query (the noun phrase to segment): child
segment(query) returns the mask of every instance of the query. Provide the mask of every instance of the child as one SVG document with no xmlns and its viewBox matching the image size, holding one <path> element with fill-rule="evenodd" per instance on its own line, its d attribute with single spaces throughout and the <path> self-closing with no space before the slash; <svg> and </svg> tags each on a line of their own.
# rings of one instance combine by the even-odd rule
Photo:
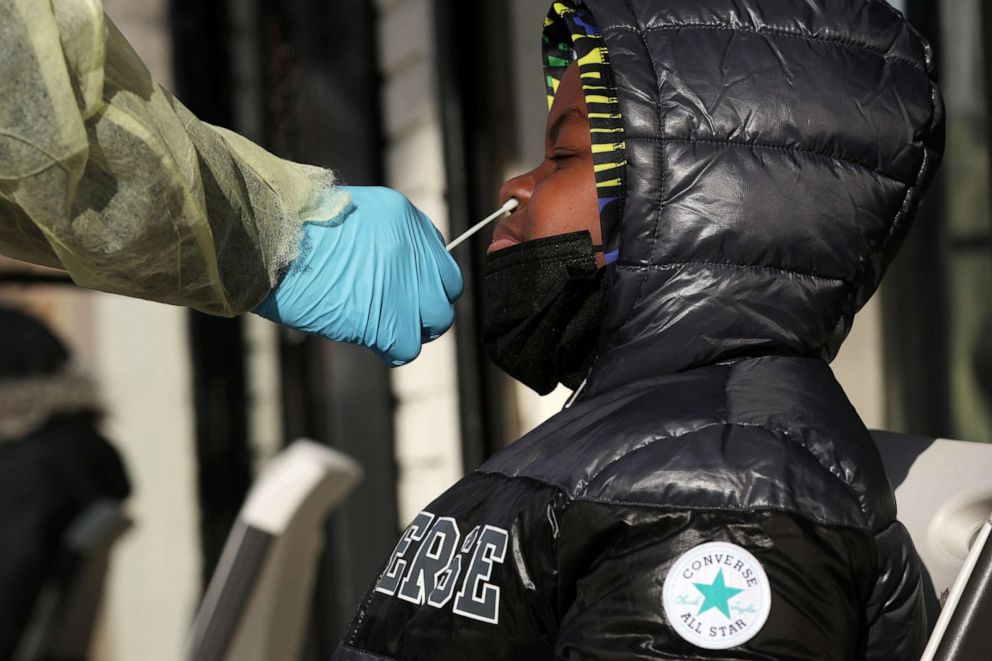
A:
<svg viewBox="0 0 992 661">
<path fill-rule="evenodd" d="M 544 32 L 552 104 L 544 163 L 504 185 L 503 198 L 517 197 L 521 208 L 496 228 L 488 266 L 486 346 L 499 366 L 542 393 L 560 382 L 579 390 L 573 404 L 476 470 L 423 510 L 407 528 L 360 607 L 334 659 L 639 659 L 675 658 L 918 659 L 927 635 L 919 562 L 907 531 L 897 522 L 893 495 L 873 442 L 827 366 L 896 251 L 939 160 L 942 135 L 941 107 L 928 47 L 896 11 L 880 0 L 627 0 L 554 3 Z"/>
</svg>

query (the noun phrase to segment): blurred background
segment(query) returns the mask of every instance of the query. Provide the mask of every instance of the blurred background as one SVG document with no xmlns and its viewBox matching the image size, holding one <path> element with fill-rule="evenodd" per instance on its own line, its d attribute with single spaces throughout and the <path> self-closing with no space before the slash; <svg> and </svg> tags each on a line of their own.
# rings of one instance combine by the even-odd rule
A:
<svg viewBox="0 0 992 661">
<path fill-rule="evenodd" d="M 492 453 L 559 410 L 567 392 L 539 398 L 503 377 L 485 358 L 480 345 L 480 276 L 488 235 L 484 232 L 460 255 L 467 285 L 454 332 L 427 346 L 415 364 L 387 372 L 371 354 L 280 330 L 260 318 L 218 319 L 180 309 L 76 289 L 60 274 L 0 261 L 0 302 L 25 308 L 50 325 L 71 348 L 78 366 L 96 377 L 107 412 L 102 429 L 124 456 L 134 489 L 126 508 L 136 524 L 115 551 L 92 658 L 102 661 L 173 661 L 180 658 L 191 619 L 251 481 L 261 465 L 294 438 L 307 437 L 349 453 L 363 464 L 367 479 L 329 521 L 304 658 L 326 660 L 399 531 L 427 502 Z M 147 63 L 154 77 L 206 121 L 235 129 L 283 157 L 334 168 L 350 184 L 385 184 L 406 193 L 451 238 L 497 207 L 497 189 L 507 176 L 531 168 L 542 156 L 546 109 L 539 37 L 548 2 L 536 0 L 104 0 L 105 9 Z M 940 175 L 879 295 L 861 312 L 834 369 L 868 426 L 925 435 L 992 442 L 992 233 L 989 147 L 992 95 L 992 5 L 982 0 L 905 0 L 896 3 L 934 46 L 947 108 L 947 149 Z"/>
</svg>

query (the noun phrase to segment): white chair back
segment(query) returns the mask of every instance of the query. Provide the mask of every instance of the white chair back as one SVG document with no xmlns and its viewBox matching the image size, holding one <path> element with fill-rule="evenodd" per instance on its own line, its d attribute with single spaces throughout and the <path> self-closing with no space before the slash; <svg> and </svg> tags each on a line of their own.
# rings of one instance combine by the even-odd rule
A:
<svg viewBox="0 0 992 661">
<path fill-rule="evenodd" d="M 233 528 L 194 622 L 189 643 L 189 661 L 270 661 L 276 659 L 288 661 L 299 658 L 309 614 L 318 557 L 324 542 L 324 523 L 330 511 L 346 497 L 361 479 L 361 467 L 346 455 L 311 441 L 300 440 L 293 443 L 268 464 L 254 484 Z"/>
<path fill-rule="evenodd" d="M 992 511 L 992 444 L 929 438 L 874 430 L 873 435 L 883 458 L 887 473 L 896 493 L 899 520 L 906 526 L 929 573 L 938 598 L 949 591 L 962 567 L 975 538 Z"/>
<path fill-rule="evenodd" d="M 939 600 L 929 594 L 928 613 L 933 631 L 921 661 L 969 661 L 992 656 L 992 546 L 992 445 L 903 435 L 886 432 L 873 432 L 895 490 L 900 518 L 910 532 Z"/>
</svg>

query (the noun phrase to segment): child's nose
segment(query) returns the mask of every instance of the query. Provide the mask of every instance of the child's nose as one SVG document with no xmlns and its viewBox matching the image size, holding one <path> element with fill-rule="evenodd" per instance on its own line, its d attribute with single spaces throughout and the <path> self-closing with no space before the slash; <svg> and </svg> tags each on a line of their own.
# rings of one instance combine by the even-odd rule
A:
<svg viewBox="0 0 992 661">
<path fill-rule="evenodd" d="M 516 198 L 520 207 L 526 206 L 532 194 L 534 186 L 533 178 L 531 173 L 526 173 L 512 178 L 506 181 L 502 186 L 499 192 L 499 197 L 501 204 L 505 204 L 510 198 Z"/>
</svg>

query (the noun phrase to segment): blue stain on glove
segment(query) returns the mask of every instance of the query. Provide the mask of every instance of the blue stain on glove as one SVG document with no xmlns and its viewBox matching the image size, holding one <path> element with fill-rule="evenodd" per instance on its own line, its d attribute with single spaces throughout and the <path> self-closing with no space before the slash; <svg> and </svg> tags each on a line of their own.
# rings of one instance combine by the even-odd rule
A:
<svg viewBox="0 0 992 661">
<path fill-rule="evenodd" d="M 353 203 L 339 216 L 325 223 L 305 223 L 300 255 L 291 264 L 286 276 L 254 313 L 288 327 L 334 340 L 367 346 L 389 364 L 397 367 L 416 359 L 423 343 L 435 339 L 451 328 L 454 318 L 453 302 L 462 294 L 463 280 L 457 264 L 446 251 L 443 238 L 431 221 L 400 193 L 384 187 L 345 187 Z"/>
</svg>

